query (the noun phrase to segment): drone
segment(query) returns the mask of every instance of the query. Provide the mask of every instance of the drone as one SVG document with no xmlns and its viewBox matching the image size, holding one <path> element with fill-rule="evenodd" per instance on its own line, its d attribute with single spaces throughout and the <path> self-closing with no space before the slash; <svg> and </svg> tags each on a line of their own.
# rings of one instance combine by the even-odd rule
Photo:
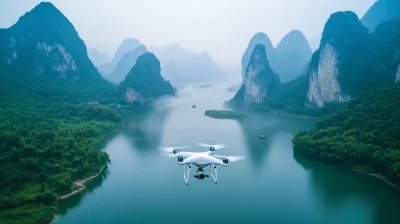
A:
<svg viewBox="0 0 400 224">
<path fill-rule="evenodd" d="M 246 157 L 240 156 L 226 156 L 216 155 L 215 151 L 226 147 L 226 145 L 220 144 L 211 145 L 204 143 L 199 143 L 196 145 L 209 148 L 209 150 L 205 152 L 195 152 L 181 151 L 179 150 L 191 148 L 190 146 L 176 147 L 163 147 L 159 149 L 168 157 L 177 157 L 178 159 L 177 165 L 184 165 L 184 180 L 187 186 L 188 185 L 190 170 L 192 167 L 194 165 L 198 167 L 197 171 L 194 173 L 194 177 L 200 180 L 211 177 L 213 181 L 217 184 L 217 166 L 223 166 L 228 167 L 230 161 L 233 162 L 239 161 L 244 159 Z M 206 166 L 210 166 L 209 172 L 204 170 Z M 221 159 L 217 158 L 223 158 Z"/>
</svg>

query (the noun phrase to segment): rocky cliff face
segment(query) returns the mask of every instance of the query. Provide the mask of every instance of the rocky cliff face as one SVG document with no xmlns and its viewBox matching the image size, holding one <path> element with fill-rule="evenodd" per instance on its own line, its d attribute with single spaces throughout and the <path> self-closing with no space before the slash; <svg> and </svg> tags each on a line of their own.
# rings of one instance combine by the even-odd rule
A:
<svg viewBox="0 0 400 224">
<path fill-rule="evenodd" d="M 338 68 L 339 64 L 337 51 L 334 48 L 329 42 L 320 49 L 319 62 L 316 66 L 311 66 L 309 69 L 309 79 L 307 95 L 307 99 L 308 103 L 314 104 L 318 107 L 323 107 L 327 103 L 333 102 L 338 103 L 349 101 L 352 98 L 347 94 L 342 92 L 338 78 Z"/>
<path fill-rule="evenodd" d="M 169 82 L 164 80 L 165 79 L 161 76 L 160 67 L 160 63 L 153 53 L 145 53 L 137 59 L 135 64 L 130 71 L 123 82 L 121 82 L 118 88 L 121 95 L 123 95 L 128 102 L 132 103 L 136 102 L 143 103 L 151 99 L 164 95 L 172 95 L 176 92 Z"/>
<path fill-rule="evenodd" d="M 1 41 L 0 46 L 0 60 L 9 66 L 22 71 L 34 74 L 45 75 L 71 81 L 94 79 L 102 79 L 99 75 L 87 55 L 87 50 L 85 44 L 79 37 L 73 26 L 65 16 L 56 8 L 51 3 L 43 2 L 20 18 L 16 24 L 9 28 L 0 30 Z"/>
<path fill-rule="evenodd" d="M 262 44 L 257 44 L 254 49 L 250 58 L 245 74 L 245 80 L 242 86 L 238 91 L 234 98 L 235 101 L 243 102 L 246 105 L 259 104 L 263 102 L 270 92 L 280 84 L 279 76 L 271 69 L 267 58 L 267 54 L 265 48 Z"/>
<path fill-rule="evenodd" d="M 246 79 L 246 70 L 248 65 L 250 61 L 251 56 L 254 49 L 257 44 L 262 44 L 265 48 L 267 56 L 267 59 L 273 68 L 274 68 L 273 63 L 274 65 L 277 60 L 277 56 L 274 48 L 271 41 L 267 35 L 265 33 L 259 32 L 254 35 L 251 39 L 242 57 L 242 62 L 241 60 L 242 66 L 242 82 L 244 83 Z"/>
<path fill-rule="evenodd" d="M 369 31 L 373 32 L 378 25 L 386 21 L 388 21 L 392 19 L 395 19 L 400 17 L 400 1 L 396 0 L 379 0 L 374 3 L 374 4 L 366 13 L 362 18 L 361 21 L 363 25 L 369 29 Z"/>
<path fill-rule="evenodd" d="M 363 45 L 368 36 L 368 32 L 361 24 L 357 17 L 353 12 L 348 11 L 346 12 L 339 12 L 332 14 L 325 26 L 319 50 L 315 52 L 309 65 L 308 72 L 308 89 L 307 93 L 306 106 L 313 107 L 322 107 L 327 103 L 342 103 L 348 101 L 352 98 L 351 93 L 354 93 L 354 84 L 363 77 L 357 74 L 363 71 L 365 52 L 363 52 Z"/>
<path fill-rule="evenodd" d="M 283 37 L 280 43 L 274 48 L 270 39 L 265 33 L 258 33 L 254 35 L 250 41 L 248 46 L 242 57 L 242 81 L 244 84 L 246 77 L 246 72 L 247 66 L 250 60 L 251 54 L 257 44 L 261 44 L 265 46 L 267 56 L 270 66 L 279 76 L 282 82 L 288 82 L 302 75 L 308 63 L 311 58 L 312 52 L 307 40 L 300 30 L 293 30 Z"/>
</svg>

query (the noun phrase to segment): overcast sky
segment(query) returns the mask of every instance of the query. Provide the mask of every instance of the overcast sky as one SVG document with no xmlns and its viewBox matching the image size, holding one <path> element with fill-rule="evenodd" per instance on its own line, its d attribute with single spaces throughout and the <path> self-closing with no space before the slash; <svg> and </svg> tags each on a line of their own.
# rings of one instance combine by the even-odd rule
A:
<svg viewBox="0 0 400 224">
<path fill-rule="evenodd" d="M 251 37 L 257 32 L 266 32 L 275 46 L 285 34 L 294 29 L 300 29 L 309 40 L 319 36 L 329 15 L 337 11 L 353 10 L 360 18 L 376 0 L 112 0 L 50 0 L 54 5 L 71 21 L 88 47 L 93 47 L 113 55 L 116 49 L 122 40 L 129 37 L 135 37 L 147 46 L 157 46 L 176 42 L 185 48 L 189 48 L 196 52 L 207 52 L 220 64 L 240 65 L 241 57 Z M 18 18 L 38 4 L 41 0 L 0 0 L 0 28 L 7 28 L 16 22 Z"/>
</svg>

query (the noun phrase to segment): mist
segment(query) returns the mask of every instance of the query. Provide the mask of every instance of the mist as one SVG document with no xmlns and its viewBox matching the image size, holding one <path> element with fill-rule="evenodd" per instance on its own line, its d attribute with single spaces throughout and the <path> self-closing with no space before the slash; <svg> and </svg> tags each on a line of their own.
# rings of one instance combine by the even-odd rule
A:
<svg viewBox="0 0 400 224">
<path fill-rule="evenodd" d="M 216 62 L 222 67 L 240 66 L 240 59 L 251 37 L 258 32 L 266 32 L 275 47 L 283 36 L 292 30 L 297 29 L 301 30 L 310 42 L 319 38 L 325 23 L 331 14 L 337 11 L 353 10 L 360 18 L 376 0 L 331 0 L 327 1 L 313 0 L 296 1 L 292 0 L 271 0 L 263 1 L 259 0 L 241 1 L 220 0 L 216 1 L 212 0 L 193 1 L 181 0 L 164 1 L 160 0 L 136 1 L 121 0 L 113 1 L 101 1 L 89 0 L 85 1 L 73 0 L 50 0 L 54 5 L 73 23 L 80 36 L 85 42 L 88 48 L 95 48 L 112 56 L 122 40 L 131 37 L 138 39 L 147 46 L 160 46 L 173 43 L 179 43 L 182 47 L 190 49 L 197 53 L 206 52 L 211 55 Z M 15 23 L 21 15 L 30 10 L 38 4 L 41 0 L 19 0 L 9 1 L 1 0 L 0 5 L 0 13 L 3 17 L 0 21 L 0 27 L 5 28 L 9 27 Z"/>
</svg>

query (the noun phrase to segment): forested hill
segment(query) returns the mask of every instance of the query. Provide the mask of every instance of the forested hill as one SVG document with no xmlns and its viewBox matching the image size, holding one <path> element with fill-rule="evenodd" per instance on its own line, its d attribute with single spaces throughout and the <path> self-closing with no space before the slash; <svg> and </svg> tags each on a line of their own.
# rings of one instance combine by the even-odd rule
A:
<svg viewBox="0 0 400 224">
<path fill-rule="evenodd" d="M 318 120 L 315 128 L 310 131 L 296 134 L 293 140 L 293 148 L 296 153 L 302 153 L 312 157 L 327 161 L 364 172 L 382 174 L 400 187 L 400 113 L 399 109 L 400 101 L 400 84 L 393 84 L 355 100 L 351 101 L 345 108 L 336 113 L 329 116 L 322 117 Z"/>
<path fill-rule="evenodd" d="M 136 63 L 129 72 L 123 81 L 119 84 L 118 89 L 119 94 L 132 104 L 132 103 L 137 102 L 143 103 L 147 101 L 152 98 L 159 97 L 163 95 L 175 95 L 175 90 L 172 86 L 169 81 L 167 81 L 161 76 L 161 72 L 160 63 L 156 56 L 152 53 L 147 52 L 137 58 Z"/>
<path fill-rule="evenodd" d="M 17 70 L 29 73 L 33 75 L 38 75 L 50 77 L 71 82 L 87 83 L 86 88 L 92 88 L 94 83 L 98 87 L 103 86 L 107 88 L 112 85 L 104 80 L 88 57 L 85 43 L 79 36 L 72 23 L 53 5 L 47 2 L 42 2 L 33 9 L 20 17 L 16 24 L 7 29 L 0 29 L 0 63 L 4 63 L 9 66 Z"/>
<path fill-rule="evenodd" d="M 16 24 L 8 29 L 0 29 L 0 122 L 0 223 L 49 223 L 57 212 L 55 208 L 57 196 L 66 194 L 77 188 L 72 183 L 97 173 L 109 162 L 108 154 L 99 150 L 100 142 L 105 140 L 105 136 L 117 129 L 121 121 L 121 116 L 116 110 L 116 104 L 111 104 L 118 101 L 116 88 L 102 78 L 87 56 L 86 47 L 71 23 L 50 3 L 41 3 L 31 11 L 22 16 Z"/>
<path fill-rule="evenodd" d="M 30 74 L 25 74 L 2 67 L 0 71 L 0 207 L 0 217 L 1 223 L 49 223 L 56 212 L 54 207 L 57 196 L 70 192 L 73 188 L 73 181 L 87 177 L 98 172 L 108 161 L 108 155 L 98 149 L 98 143 L 103 139 L 105 134 L 113 131 L 120 122 L 120 117 L 112 106 L 89 105 L 90 95 L 96 98 L 95 93 L 75 88 L 66 87 L 51 79 L 42 79 Z M 80 100 L 86 103 L 78 104 L 64 103 Z"/>
</svg>

